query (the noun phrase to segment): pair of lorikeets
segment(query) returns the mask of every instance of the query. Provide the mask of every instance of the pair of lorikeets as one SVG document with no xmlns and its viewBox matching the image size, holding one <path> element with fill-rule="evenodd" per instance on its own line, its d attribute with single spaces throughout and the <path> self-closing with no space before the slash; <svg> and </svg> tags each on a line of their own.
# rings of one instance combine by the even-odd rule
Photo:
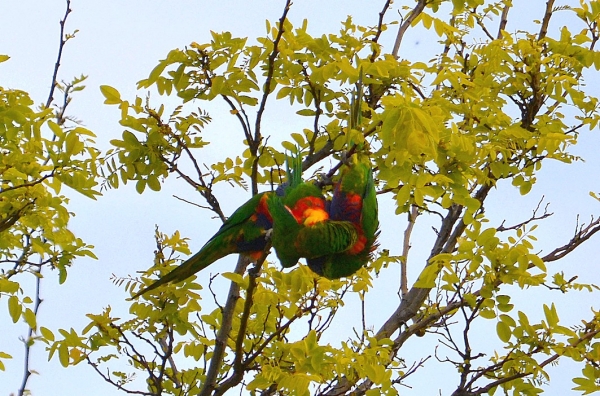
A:
<svg viewBox="0 0 600 396">
<path fill-rule="evenodd" d="M 344 167 L 334 188 L 331 202 L 326 200 L 320 188 L 315 183 L 302 181 L 301 157 L 291 158 L 291 170 L 288 162 L 287 181 L 274 192 L 264 192 L 254 196 L 234 212 L 211 239 L 194 255 L 175 269 L 133 296 L 137 297 L 168 282 L 181 282 L 224 256 L 234 253 L 241 253 L 255 260 L 259 259 L 270 240 L 283 267 L 287 268 L 295 265 L 300 258 L 305 258 L 309 268 L 319 275 L 332 279 L 350 276 L 367 263 L 375 246 L 378 233 L 378 209 L 371 165 L 358 161 L 354 155 L 351 163 Z"/>
</svg>

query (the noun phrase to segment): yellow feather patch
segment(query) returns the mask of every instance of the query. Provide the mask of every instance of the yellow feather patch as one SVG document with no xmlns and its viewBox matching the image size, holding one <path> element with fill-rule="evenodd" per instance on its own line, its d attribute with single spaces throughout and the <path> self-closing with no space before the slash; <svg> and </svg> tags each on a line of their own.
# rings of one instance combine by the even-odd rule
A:
<svg viewBox="0 0 600 396">
<path fill-rule="evenodd" d="M 304 225 L 306 226 L 310 226 L 323 221 L 328 220 L 329 217 L 327 212 L 322 209 L 307 209 L 304 213 L 305 220 L 304 221 Z"/>
</svg>

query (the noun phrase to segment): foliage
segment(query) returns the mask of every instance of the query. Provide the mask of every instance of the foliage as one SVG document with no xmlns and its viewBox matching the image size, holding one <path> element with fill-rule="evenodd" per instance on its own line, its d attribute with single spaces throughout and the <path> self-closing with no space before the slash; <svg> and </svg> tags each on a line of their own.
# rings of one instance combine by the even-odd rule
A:
<svg viewBox="0 0 600 396">
<path fill-rule="evenodd" d="M 528 294 L 544 288 L 563 293 L 585 290 L 597 293 L 596 285 L 575 282 L 553 266 L 600 230 L 600 219 L 578 227 L 572 239 L 543 255 L 536 244 L 535 227 L 551 214 L 537 211 L 516 225 L 491 225 L 484 210 L 489 192 L 510 182 L 523 196 L 529 193 L 543 164 L 553 159 L 567 164 L 578 159 L 570 151 L 581 131 L 598 127 L 598 99 L 584 90 L 583 77 L 600 69 L 600 54 L 594 49 L 599 36 L 600 2 L 593 0 L 555 9 L 551 0 L 538 13 L 539 32 L 506 30 L 511 1 L 418 1 L 400 23 L 395 48 L 388 54 L 378 40 L 394 25 L 383 21 L 392 14 L 387 1 L 375 27 L 356 26 L 349 16 L 336 34 L 310 35 L 307 21 L 295 28 L 287 18 L 290 1 L 277 24 L 267 23 L 267 35 L 253 44 L 230 33 L 213 33 L 211 42 L 170 51 L 137 87 L 180 98 L 182 104 L 170 114 L 139 97 L 126 101 L 114 87 L 102 86 L 105 103 L 121 110 L 122 138 L 113 140 L 103 172 L 108 187 L 135 181 L 138 193 L 158 189 L 173 173 L 199 193 L 209 209 L 225 220 L 213 187 L 220 182 L 232 182 L 244 187 L 248 177 L 254 195 L 260 186 L 279 182 L 273 169 L 283 162 L 284 150 L 301 150 L 305 159 L 302 167 L 337 163 L 319 182 L 327 188 L 346 156 L 356 152 L 371 159 L 380 194 L 394 197 L 397 215 L 408 214 L 400 258 L 381 250 L 370 265 L 351 278 L 335 281 L 314 276 L 303 264 L 286 273 L 263 259 L 246 272 L 249 263 L 240 259 L 235 270 L 222 276 L 232 282 L 225 302 L 209 287 L 216 306 L 210 313 L 201 313 L 206 294 L 192 279 L 179 285 L 169 285 L 130 303 L 130 318 L 115 318 L 109 306 L 101 314 L 89 314 L 90 323 L 82 332 L 62 330 L 60 339 L 47 329 L 51 357 L 56 355 L 65 367 L 86 361 L 108 382 L 129 393 L 219 395 L 240 386 L 252 394 L 328 395 L 355 394 L 398 394 L 414 372 L 428 370 L 428 353 L 408 357 L 402 348 L 419 336 L 444 349 L 447 357 L 438 360 L 455 368 L 453 396 L 502 393 L 535 395 L 551 380 L 546 368 L 561 358 L 580 364 L 582 376 L 573 378 L 574 389 L 585 395 L 599 390 L 600 314 L 592 309 L 579 324 L 564 324 L 554 303 L 538 307 L 544 318 L 534 321 L 535 309 L 520 304 L 509 294 L 518 287 Z M 205 173 L 197 160 L 210 141 L 208 112 L 190 109 L 191 103 L 206 103 L 222 99 L 239 124 L 246 150 L 231 158 L 225 155 Z M 383 324 L 366 323 L 365 310 L 393 309 L 380 303 L 366 305 L 374 277 L 394 261 L 401 264 L 401 302 Z M 310 127 L 287 134 L 279 147 L 264 134 L 263 115 L 274 99 L 284 100 Z M 398 47 L 407 29 L 434 29 L 440 40 L 439 54 L 428 63 L 398 59 Z M 144 277 L 167 273 L 179 264 L 177 253 L 189 253 L 186 240 L 178 232 L 168 236 L 156 230 L 157 258 Z M 348 340 L 331 340 L 332 322 L 352 294 L 363 303 L 360 323 Z M 436 221 L 433 245 L 417 247 L 431 252 L 425 263 L 409 260 L 412 229 L 417 221 Z M 475 346 L 476 326 L 492 321 L 496 327 L 495 345 Z M 557 12 L 569 13 L 577 21 L 552 32 L 548 27 Z M 132 293 L 140 283 L 137 279 L 121 278 L 114 280 Z M 109 369 L 120 358 L 131 365 L 130 373 Z M 135 374 L 145 376 L 145 390 L 136 389 Z M 421 271 L 417 279 L 408 279 L 408 265 Z"/>
<path fill-rule="evenodd" d="M 30 294 L 24 284 L 30 274 L 38 281 L 45 276 L 41 272 L 48 269 L 57 270 L 59 283 L 65 282 L 68 269 L 76 258 L 85 256 L 95 258 L 90 246 L 73 234 L 67 226 L 72 215 L 67 208 L 69 198 L 61 193 L 63 185 L 94 200 L 98 194 L 96 178 L 99 152 L 94 147 L 94 133 L 78 125 L 65 126 L 64 106 L 56 111 L 46 105 L 36 109 L 32 100 L 26 92 L 15 89 L 0 88 L 0 299 L 6 301 L 11 319 L 15 323 L 24 320 L 31 330 L 24 343 L 29 346 L 39 339 L 49 342 L 46 336 L 50 330 L 38 327 L 36 315 L 40 300 L 37 292 Z M 71 93 L 83 89 L 84 78 L 76 78 L 70 83 L 57 86 L 68 99 Z M 8 354 L 0 352 L 1 359 L 11 358 Z M 4 365 L 0 359 L 0 368 L 4 370 Z"/>
</svg>

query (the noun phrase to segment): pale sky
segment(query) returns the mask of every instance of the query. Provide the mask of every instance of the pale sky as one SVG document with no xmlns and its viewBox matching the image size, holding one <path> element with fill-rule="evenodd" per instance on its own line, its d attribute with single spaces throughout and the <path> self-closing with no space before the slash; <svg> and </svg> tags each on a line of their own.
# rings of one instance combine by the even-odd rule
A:
<svg viewBox="0 0 600 396">
<path fill-rule="evenodd" d="M 67 111 L 97 135 L 97 146 L 103 150 L 109 148 L 108 141 L 121 136 L 122 128 L 118 123 L 120 112 L 115 106 L 105 106 L 98 86 L 105 84 L 118 88 L 123 98 L 133 99 L 136 94 L 144 97 L 146 92 L 136 92 L 136 81 L 146 77 L 155 65 L 173 48 L 181 48 L 193 41 L 201 43 L 210 40 L 210 31 L 230 31 L 235 36 L 254 38 L 265 34 L 265 18 L 274 21 L 280 17 L 283 1 L 270 0 L 238 1 L 105 1 L 73 0 L 66 31 L 80 30 L 65 48 L 59 79 L 71 80 L 73 76 L 88 75 L 85 91 L 76 94 Z M 148 191 L 138 196 L 133 184 L 108 192 L 96 202 L 67 192 L 73 198 L 69 209 L 76 214 L 70 226 L 78 236 L 94 246 L 99 260 L 79 259 L 70 270 L 66 284 L 59 286 L 56 274 L 46 270 L 38 323 L 55 331 L 60 327 L 81 330 L 88 322 L 86 313 L 99 313 L 109 304 L 119 314 L 126 315 L 128 294 L 110 281 L 111 274 L 123 277 L 152 266 L 155 224 L 168 235 L 177 230 L 190 239 L 190 246 L 195 252 L 221 225 L 211 215 L 172 198 L 173 193 L 200 202 L 191 190 L 172 177 L 160 193 Z M 543 194 L 555 215 L 540 225 L 539 247 L 547 252 L 571 239 L 577 214 L 584 223 L 594 213 L 600 213 L 600 204 L 588 196 L 589 191 L 600 191 L 598 180 L 600 165 L 598 133 L 582 132 L 573 153 L 583 156 L 587 161 L 568 166 L 560 163 L 547 163 L 539 174 L 538 183 L 526 198 L 505 183 L 491 193 L 487 215 L 499 225 L 504 218 L 510 224 L 527 218 Z M 0 86 L 26 90 L 38 104 L 46 101 L 58 46 L 59 24 L 65 9 L 65 1 L 0 0 L 3 21 L 0 25 L 0 53 L 11 56 L 10 61 L 0 64 Z M 56 358 L 49 362 L 43 344 L 36 344 L 32 351 L 31 368 L 41 374 L 31 377 L 28 387 L 35 396 L 72 395 L 120 395 L 124 394 L 106 383 L 86 364 L 63 369 Z M 358 24 L 375 25 L 384 1 L 332 1 L 296 0 L 289 15 L 295 26 L 308 17 L 310 33 L 314 35 L 338 31 L 341 22 L 350 14 Z M 0 350 L 12 354 L 14 359 L 5 361 L 8 370 L 0 373 L 0 396 L 16 392 L 21 383 L 23 346 L 17 339 L 26 334 L 26 325 L 11 323 L 4 300 L 0 300 Z M 214 121 L 206 128 L 206 139 L 212 142 L 212 152 L 204 151 L 200 160 L 208 164 L 225 150 L 232 157 L 240 146 L 242 135 L 220 103 L 199 104 L 210 111 Z M 578 318 L 589 318 L 589 307 L 597 303 L 597 296 L 584 293 L 562 296 L 537 290 L 535 295 L 528 294 L 526 300 L 539 303 L 531 318 L 543 318 L 541 303 L 555 301 L 565 325 L 578 324 Z M 388 268 L 367 298 L 369 320 L 376 330 L 397 305 L 398 268 Z M 597 258 L 600 254 L 600 236 L 564 260 L 551 266 L 572 275 L 579 274 L 581 281 L 600 283 Z M 459 381 L 449 366 L 433 371 L 433 365 L 410 379 L 413 390 L 405 389 L 407 395 L 450 393 Z M 401 255 L 399 235 L 404 231 L 406 215 L 395 217 L 390 197 L 380 197 L 381 246 Z M 437 51 L 435 35 L 408 31 L 401 48 L 401 58 L 426 61 Z M 286 103 L 271 103 L 264 122 L 267 133 L 281 137 L 301 129 L 305 120 L 283 117 L 275 110 Z M 431 225 L 418 223 L 413 241 L 412 260 L 420 264 L 428 255 L 433 234 Z M 222 185 L 216 191 L 227 215 L 248 198 L 249 193 Z M 557 379 L 546 395 L 560 395 L 571 390 L 570 378 L 580 369 L 561 365 L 567 373 L 562 377 L 556 368 L 548 369 Z M 402 355 L 408 360 L 420 357 L 422 348 L 432 348 L 431 337 L 410 341 Z M 199 282 L 213 274 L 232 270 L 236 258 L 230 257 L 214 264 L 200 275 Z M 354 320 L 356 298 L 350 297 L 336 324 L 342 328 L 346 320 Z M 517 17 L 532 18 L 533 3 L 537 2 L 514 2 L 531 7 L 511 11 L 508 30 Z M 388 52 L 391 48 L 395 34 L 394 27 L 380 40 Z M 176 99 L 152 95 L 152 103 L 176 104 Z M 395 11 L 388 14 L 388 21 L 396 15 Z M 599 90 L 588 81 L 589 89 Z M 492 332 L 496 321 L 489 321 Z M 441 381 L 430 381 L 434 374 Z M 398 1 L 397 6 L 412 2 Z M 449 369 L 447 378 L 440 374 Z"/>
</svg>

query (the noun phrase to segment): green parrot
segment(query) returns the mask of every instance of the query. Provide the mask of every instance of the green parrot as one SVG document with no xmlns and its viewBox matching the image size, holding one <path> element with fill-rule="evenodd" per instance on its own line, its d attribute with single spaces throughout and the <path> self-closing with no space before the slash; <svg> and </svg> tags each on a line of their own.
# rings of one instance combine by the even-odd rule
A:
<svg viewBox="0 0 600 396">
<path fill-rule="evenodd" d="M 332 200 L 329 206 L 328 211 L 331 222 L 351 222 L 358 236 L 353 244 L 342 252 L 307 259 L 307 263 L 310 269 L 320 275 L 330 279 L 337 279 L 352 275 L 369 261 L 372 252 L 376 247 L 376 239 L 378 235 L 378 208 L 372 170 L 370 164 L 357 161 L 355 156 L 352 163 L 343 170 L 339 180 L 335 187 Z"/>
<path fill-rule="evenodd" d="M 267 207 L 267 198 L 276 193 L 272 192 L 264 192 L 254 196 L 235 211 L 223 224 L 214 236 L 193 256 L 176 268 L 155 282 L 136 293 L 132 298 L 135 298 L 168 282 L 179 282 L 184 280 L 208 266 L 217 260 L 233 253 L 241 253 L 255 260 L 259 259 L 267 244 L 267 235 L 272 226 L 272 219 Z"/>
<path fill-rule="evenodd" d="M 301 175 L 301 160 L 298 156 L 291 159 L 293 169 L 289 168 L 290 159 L 286 160 L 290 184 L 284 187 L 284 192 L 267 197 L 267 206 L 273 220 L 273 227 L 271 237 L 272 244 L 283 267 L 287 268 L 295 265 L 301 257 L 314 258 L 344 251 L 357 242 L 358 235 L 353 224 L 347 221 L 330 221 L 325 199 L 320 188 L 309 182 L 302 182 Z"/>
</svg>

